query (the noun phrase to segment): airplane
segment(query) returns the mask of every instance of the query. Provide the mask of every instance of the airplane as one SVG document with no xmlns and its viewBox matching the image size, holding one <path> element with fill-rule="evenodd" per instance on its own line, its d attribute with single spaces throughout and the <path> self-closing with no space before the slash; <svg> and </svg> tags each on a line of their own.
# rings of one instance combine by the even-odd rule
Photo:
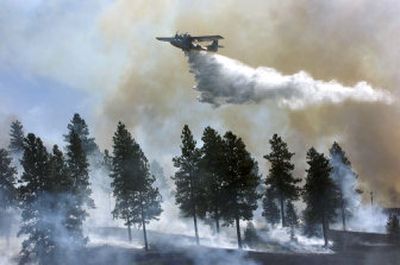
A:
<svg viewBox="0 0 400 265">
<path fill-rule="evenodd" d="M 168 42 L 172 45 L 185 51 L 195 50 L 206 51 L 217 52 L 219 48 L 224 48 L 218 44 L 218 40 L 223 39 L 223 37 L 219 35 L 192 36 L 188 33 L 180 34 L 176 33 L 174 37 L 156 37 L 157 40 L 162 41 Z M 208 45 L 202 45 L 202 42 L 212 42 Z"/>
</svg>

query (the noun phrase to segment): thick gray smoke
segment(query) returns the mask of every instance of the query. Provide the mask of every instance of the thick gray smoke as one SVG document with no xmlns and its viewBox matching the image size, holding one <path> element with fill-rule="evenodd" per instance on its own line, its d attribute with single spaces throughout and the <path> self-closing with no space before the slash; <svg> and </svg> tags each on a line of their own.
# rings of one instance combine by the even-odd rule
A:
<svg viewBox="0 0 400 265">
<path fill-rule="evenodd" d="M 388 104 L 394 101 L 389 92 L 379 89 L 375 89 L 365 82 L 359 82 L 353 87 L 345 86 L 333 80 L 328 82 L 313 79 L 308 73 L 302 71 L 292 75 L 284 75 L 273 68 L 263 67 L 253 68 L 235 60 L 220 55 L 204 52 L 192 51 L 187 53 L 189 60 L 190 68 L 190 72 L 194 74 L 197 85 L 193 88 L 200 92 L 199 101 L 209 103 L 215 106 L 223 104 L 240 104 L 253 102 L 257 103 L 264 100 L 272 100 L 277 102 L 279 106 L 288 107 L 292 109 L 301 109 L 311 105 L 315 105 L 327 103 L 333 104 L 340 103 L 350 100 L 360 102 L 383 102 Z"/>
</svg>

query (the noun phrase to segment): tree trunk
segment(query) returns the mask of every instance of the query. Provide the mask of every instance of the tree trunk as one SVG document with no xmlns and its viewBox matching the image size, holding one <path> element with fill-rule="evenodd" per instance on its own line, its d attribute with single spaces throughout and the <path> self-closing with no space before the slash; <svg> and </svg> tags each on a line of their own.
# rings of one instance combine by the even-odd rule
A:
<svg viewBox="0 0 400 265">
<path fill-rule="evenodd" d="M 281 217 L 282 227 L 285 227 L 286 225 L 285 215 L 284 210 L 284 199 L 282 195 L 280 197 L 280 203 L 281 213 Z"/>
<path fill-rule="evenodd" d="M 290 228 L 290 237 L 291 241 L 294 241 L 295 240 L 295 236 L 294 225 L 291 225 Z"/>
<path fill-rule="evenodd" d="M 328 245 L 328 237 L 327 233 L 328 231 L 327 232 L 328 227 L 327 229 L 327 224 L 325 216 L 325 213 L 322 217 L 322 225 L 324 240 L 324 246 L 327 247 Z"/>
<path fill-rule="evenodd" d="M 345 209 L 345 205 L 342 193 L 340 196 L 341 198 L 340 197 L 341 201 L 341 209 L 342 221 L 343 231 L 346 231 L 346 224 Z"/>
<path fill-rule="evenodd" d="M 190 193 L 192 206 L 193 219 L 195 232 L 196 244 L 199 245 L 199 239 L 197 223 L 197 212 L 195 200 L 194 194 L 194 190 L 193 183 L 194 183 L 193 179 L 193 175 L 191 172 L 190 177 L 190 181 L 191 195 Z"/>
<path fill-rule="evenodd" d="M 240 226 L 240 222 L 239 217 L 237 214 L 235 218 L 236 220 L 236 228 L 237 232 L 238 246 L 239 249 L 242 249 L 242 242 L 241 237 Z"/>
<path fill-rule="evenodd" d="M 128 222 L 128 227 L 127 225 L 128 231 L 128 236 L 129 242 L 133 242 L 132 241 L 131 226 L 129 222 L 129 219 Z"/>
<path fill-rule="evenodd" d="M 194 226 L 195 232 L 196 244 L 199 245 L 199 237 L 198 233 L 197 220 L 196 212 L 194 209 L 193 216 Z"/>
<path fill-rule="evenodd" d="M 215 217 L 216 231 L 218 235 L 220 231 L 219 216 L 218 209 L 216 209 L 215 212 Z"/>
<path fill-rule="evenodd" d="M 148 242 L 147 238 L 146 225 L 144 215 L 144 211 L 142 206 L 141 209 L 141 214 L 143 229 L 143 233 L 145 246 L 145 250 L 148 251 Z"/>
</svg>

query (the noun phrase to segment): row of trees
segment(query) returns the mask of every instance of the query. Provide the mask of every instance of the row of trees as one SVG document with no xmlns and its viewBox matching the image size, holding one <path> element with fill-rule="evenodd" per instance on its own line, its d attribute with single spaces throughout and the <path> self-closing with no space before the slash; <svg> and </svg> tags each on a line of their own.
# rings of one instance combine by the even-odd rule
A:
<svg viewBox="0 0 400 265">
<path fill-rule="evenodd" d="M 259 183 L 259 178 L 257 164 L 246 149 L 245 145 L 242 140 L 231 132 L 227 132 L 223 137 L 219 136 L 217 132 L 209 127 L 206 128 L 202 139 L 204 143 L 203 147 L 200 149 L 196 147 L 196 143 L 188 126 L 186 124 L 183 129 L 181 137 L 182 141 L 181 150 L 181 155 L 173 158 L 174 166 L 178 168 L 173 179 L 176 185 L 176 201 L 185 216 L 192 216 L 194 224 L 195 234 L 197 245 L 199 242 L 199 238 L 197 224 L 197 218 L 203 218 L 207 216 L 214 221 L 218 233 L 221 219 L 228 225 L 235 223 L 237 232 L 238 242 L 239 249 L 242 245 L 239 220 L 249 220 L 253 217 L 253 212 L 257 207 L 257 202 L 259 196 L 256 190 Z"/>
<path fill-rule="evenodd" d="M 119 122 L 113 138 L 113 149 L 111 153 L 106 150 L 102 154 L 89 132 L 87 123 L 76 113 L 67 127 L 69 132 L 63 137 L 66 143 L 64 153 L 56 146 L 52 147 L 52 152 L 48 152 L 40 138 L 31 133 L 25 136 L 21 122 L 14 122 L 11 127 L 9 152 L 21 155 L 22 175 L 18 178 L 6 150 L 0 149 L 0 208 L 3 212 L 12 207 L 18 206 L 21 212 L 22 222 L 20 233 L 28 237 L 23 243 L 21 264 L 33 260 L 45 262 L 65 252 L 66 247 L 71 250 L 82 248 L 87 240 L 82 233 L 82 226 L 88 214 L 87 210 L 94 207 L 94 203 L 90 196 L 91 192 L 89 180 L 89 157 L 102 155 L 102 164 L 110 171 L 111 183 L 115 204 L 112 214 L 114 218 L 122 219 L 127 227 L 129 239 L 131 241 L 131 226 L 142 227 L 145 249 L 148 249 L 146 226 L 151 220 L 156 220 L 161 213 L 161 198 L 158 188 L 154 187 L 155 177 L 150 173 L 148 161 L 140 147 L 123 123 Z M 239 249 L 242 247 L 240 220 L 251 220 L 261 197 L 264 216 L 268 222 L 274 225 L 280 222 L 283 227 L 290 227 L 293 236 L 295 227 L 299 225 L 299 217 L 295 207 L 296 201 L 302 198 L 306 206 L 302 216 L 305 234 L 312 236 L 321 232 L 328 244 L 327 233 L 330 224 L 340 215 L 344 230 L 349 213 L 349 203 L 340 181 L 352 171 L 350 162 L 339 145 L 335 142 L 330 150 L 330 159 L 312 148 L 308 150 L 306 159 L 308 164 L 304 186 L 300 187 L 301 179 L 294 176 L 294 165 L 292 161 L 294 153 L 290 152 L 286 142 L 276 134 L 270 140 L 270 152 L 264 156 L 269 165 L 269 172 L 263 182 L 258 171 L 257 163 L 248 151 L 242 139 L 229 131 L 222 136 L 211 127 L 205 128 L 202 138 L 203 145 L 199 148 L 189 128 L 186 124 L 181 133 L 181 153 L 172 160 L 177 170 L 172 178 L 176 187 L 175 199 L 183 215 L 193 219 L 196 240 L 199 244 L 198 219 L 211 221 L 214 225 L 216 232 L 219 233 L 221 225 L 234 225 L 236 229 Z"/>
<path fill-rule="evenodd" d="M 330 157 L 340 158 L 341 163 L 334 165 L 322 153 L 318 153 L 314 148 L 310 148 L 307 153 L 308 168 L 304 187 L 299 186 L 301 179 L 294 176 L 294 165 L 292 161 L 293 153 L 289 151 L 287 144 L 276 133 L 269 142 L 271 149 L 270 153 L 263 157 L 269 162 L 269 172 L 264 181 L 265 192 L 259 192 L 258 187 L 262 181 L 258 169 L 258 165 L 246 149 L 245 145 L 241 139 L 229 131 L 221 137 L 216 130 L 209 127 L 205 128 L 202 138 L 203 146 L 198 148 L 189 127 L 185 125 L 182 132 L 181 155 L 173 158 L 174 166 L 178 169 L 173 178 L 176 186 L 176 201 L 184 216 L 189 216 L 193 218 L 196 241 L 199 242 L 198 227 L 198 219 L 211 219 L 215 224 L 216 232 L 219 233 L 221 220 L 226 225 L 235 224 L 237 232 L 238 246 L 242 248 L 239 220 L 252 220 L 253 212 L 257 207 L 257 200 L 262 198 L 263 210 L 263 215 L 269 223 L 274 225 L 280 222 L 283 227 L 290 227 L 293 235 L 294 229 L 299 223 L 299 219 L 294 203 L 302 197 L 306 207 L 303 213 L 304 232 L 308 235 L 317 235 L 321 230 L 327 246 L 328 238 L 329 223 L 335 221 L 340 211 L 345 229 L 346 211 L 348 204 L 341 188 L 340 181 L 347 173 L 337 167 L 351 168 L 351 164 L 340 146 L 335 142 L 330 150 Z"/>
<path fill-rule="evenodd" d="M 20 264 L 35 262 L 39 264 L 57 264 L 58 260 L 63 260 L 70 257 L 69 253 L 84 246 L 87 240 L 82 231 L 82 226 L 87 216 L 87 209 L 94 207 L 94 202 L 90 199 L 91 190 L 89 186 L 89 176 L 87 155 L 83 149 L 82 141 L 76 130 L 70 129 L 66 137 L 65 156 L 58 146 L 54 145 L 51 152 L 48 152 L 41 139 L 30 132 L 25 137 L 21 123 L 16 121 L 11 126 L 9 151 L 19 159 L 23 170 L 19 178 L 16 177 L 17 171 L 13 165 L 8 151 L 0 148 L 0 189 L 2 217 L 6 215 L 8 210 L 14 207 L 19 209 L 21 218 L 20 230 L 17 235 L 24 235 L 21 251 Z"/>
<path fill-rule="evenodd" d="M 161 212 L 161 197 L 157 188 L 153 187 L 154 176 L 150 175 L 148 163 L 140 147 L 122 123 L 118 123 L 117 129 L 113 138 L 113 151 L 111 156 L 106 149 L 100 163 L 97 157 L 100 153 L 98 147 L 90 136 L 87 123 L 76 113 L 67 127 L 68 133 L 63 137 L 66 143 L 65 154 L 61 151 L 57 145 L 53 145 L 52 152 L 48 152 L 41 139 L 30 133 L 25 136 L 22 125 L 18 120 L 11 124 L 9 151 L 0 148 L 0 207 L 2 217 L 12 208 L 18 208 L 22 220 L 18 234 L 26 237 L 22 244 L 20 264 L 35 262 L 42 264 L 74 263 L 72 251 L 82 250 L 88 241 L 82 230 L 83 224 L 88 215 L 88 210 L 95 207 L 94 202 L 90 197 L 91 193 L 89 178 L 89 159 L 96 166 L 104 166 L 110 173 L 115 204 L 112 214 L 115 218 L 123 219 L 128 227 L 129 239 L 131 240 L 131 225 L 135 225 L 143 228 L 146 251 L 148 249 L 146 225 L 150 220 L 157 218 Z M 13 165 L 10 153 L 19 161 L 22 167 L 22 175 L 17 178 L 17 170 Z"/>
</svg>

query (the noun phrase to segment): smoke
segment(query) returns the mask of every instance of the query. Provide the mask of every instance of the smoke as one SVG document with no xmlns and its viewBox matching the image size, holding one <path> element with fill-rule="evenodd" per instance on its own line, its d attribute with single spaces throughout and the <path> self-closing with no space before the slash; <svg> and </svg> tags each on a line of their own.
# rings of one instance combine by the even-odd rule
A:
<svg viewBox="0 0 400 265">
<path fill-rule="evenodd" d="M 253 68 L 246 65 L 238 61 L 219 55 L 212 53 L 193 51 L 189 51 L 188 55 L 190 67 L 190 72 L 194 74 L 197 85 L 193 88 L 200 92 L 199 101 L 209 103 L 215 106 L 228 103 L 235 104 L 251 103 L 252 102 L 258 103 L 265 100 L 275 101 L 281 106 L 285 106 L 294 109 L 301 109 L 311 105 L 325 104 L 328 103 L 334 104 L 341 103 L 348 100 L 362 102 L 378 102 L 391 103 L 393 99 L 389 92 L 375 89 L 365 82 L 359 82 L 353 87 L 347 87 L 335 81 L 326 82 L 318 80 L 314 80 L 308 73 L 302 71 L 292 75 L 285 75 L 272 68 L 263 67 Z"/>
<path fill-rule="evenodd" d="M 256 234 L 265 242 L 269 244 L 263 247 L 267 249 L 257 249 L 260 251 L 288 252 L 297 253 L 313 253 L 326 254 L 334 252 L 329 249 L 323 247 L 323 239 L 315 237 L 308 237 L 304 236 L 301 229 L 295 229 L 295 240 L 292 239 L 290 235 L 290 228 L 278 226 L 271 229 L 267 231 L 259 232 Z"/>
<path fill-rule="evenodd" d="M 253 66 L 266 65 L 287 77 L 303 71 L 316 80 L 335 80 L 349 91 L 367 91 L 366 86 L 362 89 L 352 88 L 358 81 L 363 80 L 372 88 L 385 88 L 396 98 L 400 81 L 397 68 L 400 57 L 392 37 L 400 34 L 399 3 L 393 0 L 375 1 L 340 1 L 330 2 L 310 0 L 290 1 L 285 2 L 252 0 L 244 3 L 229 0 L 223 1 L 181 2 L 172 0 L 156 6 L 150 6 L 144 1 L 119 0 L 103 11 L 99 20 L 103 40 L 112 55 L 114 50 L 122 55 L 127 64 L 119 74 L 119 81 L 96 110 L 98 118 L 95 122 L 97 138 L 101 145 L 109 146 L 113 129 L 117 120 L 123 120 L 139 139 L 146 154 L 159 160 L 168 175 L 172 175 L 171 157 L 177 152 L 180 128 L 187 122 L 198 140 L 203 128 L 209 125 L 221 131 L 232 130 L 242 137 L 251 152 L 258 158 L 265 154 L 266 143 L 273 133 L 278 133 L 287 139 L 292 151 L 296 153 L 296 174 L 304 175 L 304 150 L 312 146 L 325 151 L 333 140 L 341 141 L 348 151 L 353 154 L 353 162 L 365 187 L 374 187 L 379 200 L 389 204 L 394 204 L 386 194 L 389 189 L 400 190 L 397 173 L 400 169 L 395 150 L 400 148 L 400 136 L 397 132 L 400 127 L 399 110 L 397 104 L 385 104 L 371 100 L 356 101 L 347 94 L 338 94 L 342 104 L 327 104 L 332 98 L 324 98 L 322 103 L 315 104 L 315 99 L 305 108 L 290 109 L 287 102 L 284 108 L 276 107 L 275 100 L 267 100 L 262 104 L 228 104 L 216 109 L 210 105 L 197 102 L 198 92 L 188 88 L 193 86 L 194 80 L 180 51 L 165 43 L 157 42 L 153 37 L 173 35 L 177 30 L 194 34 L 220 34 L 224 36 L 222 54 Z M 374 98 L 378 90 L 374 90 L 367 98 Z M 259 159 L 261 171 L 266 169 Z M 357 100 L 363 96 L 354 92 Z"/>
<path fill-rule="evenodd" d="M 362 203 L 362 197 L 359 190 L 358 176 L 351 168 L 343 163 L 339 154 L 335 153 L 331 154 L 330 163 L 333 169 L 332 179 L 337 183 L 342 194 L 342 198 L 345 203 L 345 209 L 344 209 L 347 222 L 347 229 L 352 231 L 385 233 L 385 228 L 387 217 L 382 207 L 378 204 L 371 205 L 367 203 Z M 339 216 L 337 225 L 335 226 L 342 230 L 341 218 L 342 218 L 340 210 L 338 212 Z"/>
<path fill-rule="evenodd" d="M 361 205 L 361 196 L 358 190 L 359 188 L 358 177 L 355 172 L 351 168 L 351 166 L 346 165 L 342 162 L 342 158 L 340 154 L 335 152 L 329 154 L 331 155 L 330 164 L 332 168 L 332 172 L 331 177 L 337 184 L 342 194 L 343 199 L 346 203 L 346 207 L 348 211 L 352 212 Z"/>
</svg>

